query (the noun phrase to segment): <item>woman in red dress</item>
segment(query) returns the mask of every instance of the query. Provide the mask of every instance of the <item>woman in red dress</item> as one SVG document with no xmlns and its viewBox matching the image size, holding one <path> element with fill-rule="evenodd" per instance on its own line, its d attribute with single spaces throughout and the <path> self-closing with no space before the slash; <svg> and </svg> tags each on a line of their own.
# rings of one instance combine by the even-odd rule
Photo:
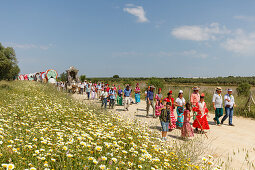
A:
<svg viewBox="0 0 255 170">
<path fill-rule="evenodd" d="M 172 96 L 172 89 L 167 95 L 169 96 L 163 100 L 167 102 L 171 102 L 172 103 L 171 108 L 171 115 L 170 116 L 171 120 L 171 124 L 169 124 L 169 130 L 171 131 L 176 128 L 176 119 L 174 113 L 175 106 L 174 103 L 174 98 Z"/>
<path fill-rule="evenodd" d="M 193 108 L 193 111 L 197 112 L 197 115 L 195 120 L 193 124 L 193 127 L 197 129 L 195 130 L 198 131 L 198 129 L 201 129 L 201 131 L 210 129 L 209 126 L 207 119 L 208 113 L 209 112 L 206 106 L 206 103 L 204 101 L 204 94 L 202 93 L 200 97 L 200 101 L 195 105 L 197 106 Z"/>
</svg>

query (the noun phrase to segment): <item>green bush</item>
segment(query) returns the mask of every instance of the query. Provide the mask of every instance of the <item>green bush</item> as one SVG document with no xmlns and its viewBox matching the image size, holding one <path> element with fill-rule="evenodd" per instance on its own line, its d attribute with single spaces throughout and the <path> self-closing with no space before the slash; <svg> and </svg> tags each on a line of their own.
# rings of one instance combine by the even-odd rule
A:
<svg viewBox="0 0 255 170">
<path fill-rule="evenodd" d="M 238 97 L 239 96 L 246 96 L 250 94 L 250 91 L 251 85 L 247 83 L 243 83 L 241 84 L 240 84 L 236 90 L 237 90 Z"/>
<path fill-rule="evenodd" d="M 156 87 L 157 88 L 163 88 L 164 86 L 164 80 L 162 79 L 154 78 L 150 78 L 148 82 L 148 86 L 151 86 L 152 85 Z"/>
<path fill-rule="evenodd" d="M 113 77 L 114 79 L 118 79 L 119 77 L 119 75 L 114 75 Z"/>
<path fill-rule="evenodd" d="M 86 75 L 81 75 L 80 77 L 80 81 L 83 82 L 85 81 L 86 77 Z"/>
</svg>

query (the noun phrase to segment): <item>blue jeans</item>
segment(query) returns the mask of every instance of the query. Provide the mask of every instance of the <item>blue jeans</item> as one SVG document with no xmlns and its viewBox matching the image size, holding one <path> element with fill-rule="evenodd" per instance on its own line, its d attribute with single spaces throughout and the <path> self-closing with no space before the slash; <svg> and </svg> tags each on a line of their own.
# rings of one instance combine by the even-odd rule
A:
<svg viewBox="0 0 255 170">
<path fill-rule="evenodd" d="M 107 98 L 103 98 L 102 100 L 102 104 L 101 107 L 103 107 L 103 105 L 106 110 L 107 105 Z"/>
<path fill-rule="evenodd" d="M 165 122 L 161 121 L 162 130 L 163 132 L 167 132 L 169 127 L 169 122 Z"/>
<path fill-rule="evenodd" d="M 90 92 L 87 92 L 87 95 L 89 101 L 90 96 Z"/>
<path fill-rule="evenodd" d="M 222 120 L 221 119 L 222 124 L 229 116 L 229 125 L 233 124 L 232 123 L 233 113 L 233 106 L 232 108 L 228 107 L 225 107 L 225 113 L 226 113 Z"/>
</svg>

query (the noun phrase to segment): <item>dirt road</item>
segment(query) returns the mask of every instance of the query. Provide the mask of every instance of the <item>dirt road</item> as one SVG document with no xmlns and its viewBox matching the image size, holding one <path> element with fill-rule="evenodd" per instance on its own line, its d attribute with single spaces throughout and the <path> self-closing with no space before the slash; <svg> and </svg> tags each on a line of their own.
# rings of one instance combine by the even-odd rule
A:
<svg viewBox="0 0 255 170">
<path fill-rule="evenodd" d="M 255 168 L 247 165 L 253 163 L 255 166 L 255 120 L 247 118 L 238 117 L 234 116 L 233 121 L 235 125 L 234 127 L 227 125 L 228 120 L 226 120 L 222 126 L 216 126 L 213 120 L 214 115 L 210 113 L 210 117 L 208 119 L 210 129 L 207 133 L 208 138 L 205 137 L 205 135 L 197 134 L 194 135 L 202 138 L 202 142 L 209 145 L 208 149 L 208 154 L 213 154 L 214 158 L 219 159 L 225 162 L 232 169 L 255 169 Z M 146 105 L 145 101 L 141 101 L 141 103 L 137 104 L 132 104 L 129 109 L 129 111 L 124 111 L 123 106 L 116 106 L 113 110 L 109 109 L 109 111 L 119 113 L 123 118 L 131 120 L 140 120 L 141 123 L 147 123 L 149 127 L 153 130 L 157 131 L 160 138 L 160 121 L 156 118 L 146 118 Z M 168 140 L 172 140 L 181 141 L 179 137 L 181 134 L 180 130 L 177 129 L 168 133 Z M 96 103 L 100 104 L 100 101 L 91 101 L 85 100 L 85 96 L 76 94 L 73 97 L 86 103 Z M 152 116 L 152 108 L 150 111 Z"/>
</svg>

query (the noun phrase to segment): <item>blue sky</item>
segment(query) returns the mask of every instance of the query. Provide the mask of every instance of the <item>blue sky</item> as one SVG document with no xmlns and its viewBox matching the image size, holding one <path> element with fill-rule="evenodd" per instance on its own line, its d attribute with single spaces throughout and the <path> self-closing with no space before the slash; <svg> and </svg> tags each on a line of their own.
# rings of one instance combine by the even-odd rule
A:
<svg viewBox="0 0 255 170">
<path fill-rule="evenodd" d="M 153 76 L 162 77 L 201 77 L 224 76 L 253 76 L 255 59 L 255 1 L 217 0 L 212 1 L 206 0 L 186 1 L 140 0 L 96 0 L 90 1 L 82 0 L 78 1 L 56 0 L 29 0 L 23 1 L 2 1 L 0 7 L 1 24 L 0 31 L 0 42 L 5 46 L 14 46 L 22 73 L 30 73 L 54 69 L 61 73 L 71 66 L 75 66 L 80 70 L 79 74 L 85 74 L 89 77 L 103 77 L 117 74 L 124 77 L 149 77 Z"/>
</svg>

